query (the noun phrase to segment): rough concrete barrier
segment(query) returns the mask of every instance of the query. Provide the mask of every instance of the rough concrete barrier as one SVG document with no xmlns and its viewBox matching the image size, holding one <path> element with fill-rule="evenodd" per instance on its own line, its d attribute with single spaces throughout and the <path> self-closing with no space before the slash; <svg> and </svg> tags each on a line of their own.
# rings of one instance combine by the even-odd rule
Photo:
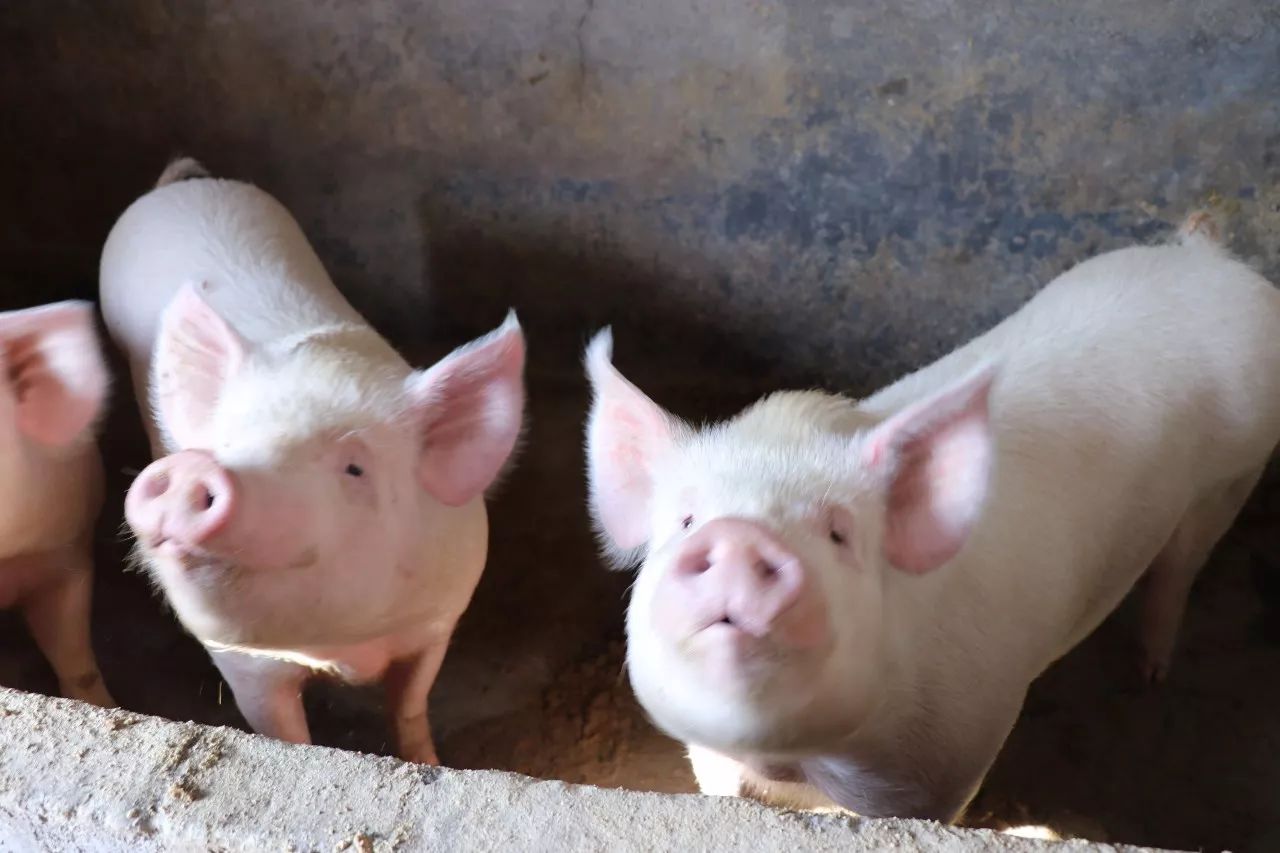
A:
<svg viewBox="0 0 1280 853">
<path fill-rule="evenodd" d="M 868 820 L 778 811 L 737 799 L 638 793 L 536 780 L 510 773 L 436 769 L 329 748 L 291 745 L 229 729 L 181 723 L 0 688 L 0 851 L 315 851 L 514 850 L 581 851 L 678 850 L 827 851 L 936 850 L 940 851 L 1139 850 L 1144 848 L 1076 842 L 1053 843 L 911 820 Z"/>
</svg>

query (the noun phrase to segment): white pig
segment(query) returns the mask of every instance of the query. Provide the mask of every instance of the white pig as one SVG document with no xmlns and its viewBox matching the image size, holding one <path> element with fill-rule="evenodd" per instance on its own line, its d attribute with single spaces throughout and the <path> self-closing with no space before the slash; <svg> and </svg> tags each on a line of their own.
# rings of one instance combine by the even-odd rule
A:
<svg viewBox="0 0 1280 853">
<path fill-rule="evenodd" d="M 36 308 L 0 313 L 0 355 L 6 374 L 0 382 L 0 478 L 5 494 L 0 500 L 0 608 L 21 607 L 34 639 L 52 666 L 62 695 L 108 707 L 115 704 L 105 687 L 90 642 L 90 614 L 93 573 L 92 534 L 102 504 L 102 467 L 94 432 L 110 384 L 91 305 L 84 302 L 64 302 Z"/>
<path fill-rule="evenodd" d="M 467 607 L 487 557 L 487 519 L 484 496 L 511 456 L 522 425 L 524 338 L 513 313 L 498 330 L 455 351 L 430 369 L 414 371 L 340 295 L 294 219 L 279 202 L 251 184 L 210 178 L 198 164 L 186 158 L 167 167 L 156 188 L 132 204 L 115 224 L 103 250 L 100 273 L 101 302 L 111 337 L 126 354 L 156 460 L 134 480 L 125 503 L 143 562 L 186 628 L 209 650 L 249 724 L 258 732 L 293 742 L 310 742 L 300 691 L 313 674 L 327 674 L 352 683 L 383 680 L 398 752 L 406 760 L 436 763 L 426 703 L 456 621 Z"/>
<path fill-rule="evenodd" d="M 585 361 L 595 394 L 586 437 L 592 508 L 606 550 L 620 566 L 642 560 L 627 616 L 629 676 L 639 700 L 658 727 L 686 743 L 701 790 L 809 807 L 834 804 L 864 815 L 955 819 L 972 798 L 1019 714 L 1029 683 L 1098 626 L 1145 573 L 1141 668 L 1151 680 L 1164 677 L 1191 582 L 1257 482 L 1280 436 L 1280 293 L 1216 244 L 1205 219 L 1193 216 L 1171 244 L 1114 251 L 1081 264 L 1052 282 L 1016 314 L 961 348 L 859 403 L 815 391 L 771 394 L 726 423 L 695 430 L 659 407 L 613 368 L 608 331 L 591 342 Z"/>
</svg>

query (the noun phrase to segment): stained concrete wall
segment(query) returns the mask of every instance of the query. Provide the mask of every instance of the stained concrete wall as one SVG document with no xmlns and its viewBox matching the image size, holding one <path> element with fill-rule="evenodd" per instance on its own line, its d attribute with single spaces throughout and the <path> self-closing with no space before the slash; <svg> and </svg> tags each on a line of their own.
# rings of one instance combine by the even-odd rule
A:
<svg viewBox="0 0 1280 853">
<path fill-rule="evenodd" d="M 534 780 L 507 773 L 467 773 L 424 767 L 316 747 L 295 747 L 225 729 L 169 723 L 122 711 L 104 711 L 77 703 L 0 690 L 0 739 L 7 745 L 0 757 L 0 849 L 10 851 L 260 851 L 383 853 L 433 850 L 610 851 L 654 850 L 831 851 L 933 850 L 939 853 L 1073 851 L 1140 853 L 1145 847 L 1046 843 L 983 831 L 958 830 L 923 821 L 870 821 L 779 812 L 735 799 L 626 793 Z"/>
<path fill-rule="evenodd" d="M 366 0 L 360 3 L 230 0 L 8 0 L 0 23 L 0 308 L 92 294 L 98 250 L 113 219 L 177 151 L 197 156 L 220 174 L 258 181 L 293 208 L 345 293 L 420 362 L 496 324 L 509 305 L 518 308 L 531 340 L 532 431 L 524 462 L 496 504 L 492 562 L 442 675 L 433 710 L 439 732 L 527 703 L 558 669 L 616 632 L 627 578 L 600 570 L 586 525 L 578 439 L 585 396 L 576 357 L 590 330 L 614 323 L 619 363 L 662 402 L 691 417 L 726 414 L 766 388 L 811 383 L 861 393 L 940 353 L 1007 314 L 1060 269 L 1097 251 L 1153 238 L 1191 206 L 1209 202 L 1228 215 L 1234 247 L 1275 277 L 1280 221 L 1280 9 L 1267 0 L 1013 2 L 1009 0 L 749 0 Z M 126 706 L 174 717 L 236 724 L 202 655 L 136 577 L 120 574 L 119 499 L 146 451 L 123 395 L 105 437 L 114 499 L 102 523 L 97 638 L 108 680 Z M 1265 809 L 1255 773 L 1265 749 L 1223 749 L 1221 763 L 1250 768 L 1218 798 L 1171 812 L 1154 793 L 1143 808 L 1175 838 L 1214 838 L 1216 814 L 1239 811 L 1231 839 L 1255 837 Z M 1 623 L 0 682 L 50 690 L 48 675 L 12 623 Z M 377 721 L 337 712 L 316 728 L 321 741 L 378 751 Z M 1200 731 L 1224 712 L 1207 701 L 1185 724 Z M 1064 689 L 1050 704 L 1084 714 L 1090 702 Z M 1274 743 L 1280 735 L 1250 718 L 1240 727 Z M 1149 711 L 1123 711 L 1137 739 Z M 1143 779 L 1169 777 L 1171 768 L 1153 758 Z M 1235 678 L 1251 678 L 1267 660 L 1256 656 Z M 1027 764 L 1014 789 L 1040 776 Z"/>
<path fill-rule="evenodd" d="M 1061 267 L 1091 252 L 1149 237 L 1210 196 L 1239 212 L 1237 247 L 1270 260 L 1279 229 L 1280 10 L 1266 1 L 1017 3 L 1007 0 L 824 2 L 690 0 L 376 0 L 366 3 L 18 0 L 0 18 L 3 178 L 1 253 L 8 269 L 89 278 L 98 242 L 121 209 L 178 149 L 197 155 L 221 173 L 257 179 L 293 206 L 351 298 L 399 340 L 482 330 L 515 303 L 531 327 L 536 368 L 569 370 L 586 330 L 608 321 L 617 325 L 621 358 L 674 382 L 742 375 L 753 385 L 818 378 L 860 391 L 946 349 L 1008 312 Z"/>
</svg>

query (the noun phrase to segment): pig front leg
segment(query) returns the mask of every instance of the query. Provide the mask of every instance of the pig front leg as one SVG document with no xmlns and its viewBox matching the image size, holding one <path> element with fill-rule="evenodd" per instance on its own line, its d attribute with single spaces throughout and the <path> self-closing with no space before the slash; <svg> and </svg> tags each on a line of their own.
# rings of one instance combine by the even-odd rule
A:
<svg viewBox="0 0 1280 853">
<path fill-rule="evenodd" d="M 23 614 L 34 640 L 50 664 L 58 680 L 60 693 L 64 696 L 104 707 L 116 707 L 116 703 L 105 687 L 91 644 L 90 621 L 92 590 L 92 564 L 86 552 L 73 554 L 43 555 L 30 559 L 51 563 L 45 571 L 58 579 L 39 587 L 23 600 Z M 64 561 L 73 562 L 73 566 L 69 572 Z"/>
<path fill-rule="evenodd" d="M 210 650 L 210 656 L 231 689 L 241 714 L 256 733 L 291 743 L 307 744 L 311 742 L 301 693 L 312 672 L 305 667 L 291 662 L 229 650 Z"/>
<path fill-rule="evenodd" d="M 701 793 L 708 796 L 731 796 L 748 798 L 778 807 L 811 810 L 830 810 L 839 808 L 829 797 L 801 777 L 797 780 L 781 781 L 764 777 L 744 763 L 712 750 L 693 744 L 685 744 L 692 771 Z"/>
<path fill-rule="evenodd" d="M 745 769 L 743 764 L 718 752 L 693 744 L 686 744 L 688 757 L 693 775 L 701 793 L 708 796 L 741 796 Z"/>
<path fill-rule="evenodd" d="M 1147 683 L 1160 683 L 1166 678 L 1191 587 L 1217 543 L 1233 523 L 1263 473 L 1261 468 L 1229 483 L 1224 489 L 1200 500 L 1185 515 L 1168 542 L 1148 569 L 1147 584 L 1142 597 L 1141 638 L 1142 651 L 1141 674 Z"/>
<path fill-rule="evenodd" d="M 384 677 L 387 711 L 389 722 L 397 743 L 397 755 L 405 761 L 433 765 L 439 764 L 430 729 L 428 714 L 428 696 L 442 663 L 447 647 L 447 632 L 442 639 L 435 640 L 414 656 L 394 661 L 389 667 Z"/>
</svg>

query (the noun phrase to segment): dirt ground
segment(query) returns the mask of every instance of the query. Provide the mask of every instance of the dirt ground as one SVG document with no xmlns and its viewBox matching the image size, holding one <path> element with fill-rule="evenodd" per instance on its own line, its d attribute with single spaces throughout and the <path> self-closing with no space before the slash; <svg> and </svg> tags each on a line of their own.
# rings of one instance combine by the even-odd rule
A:
<svg viewBox="0 0 1280 853">
<path fill-rule="evenodd" d="M 981 826 L 1046 825 L 1066 835 L 1186 849 L 1280 850 L 1280 634 L 1280 570 L 1272 566 L 1280 491 L 1273 476 L 1220 548 L 1194 594 L 1170 683 L 1154 691 L 1136 686 L 1131 601 L 1083 645 L 1043 676 L 1032 688 L 1021 719 L 967 819 Z M 433 692 L 431 712 L 443 761 L 453 767 L 498 769 L 603 786 L 670 792 L 695 790 L 680 746 L 653 729 L 635 703 L 625 677 L 619 615 L 629 578 L 599 568 L 582 509 L 577 423 L 584 401 L 570 394 L 534 410 L 530 443 L 539 446 L 496 501 L 491 565 Z M 106 444 L 112 496 L 102 526 L 94 635 L 107 682 L 123 706 L 168 718 L 244 727 L 228 692 L 199 646 L 185 635 L 143 577 L 119 569 L 128 546 L 113 524 L 130 475 L 146 453 L 128 426 L 129 411 L 118 405 Z M 318 686 L 308 697 L 314 739 L 321 744 L 383 754 L 389 747 L 376 690 Z M 0 683 L 48 693 L 55 688 L 51 675 L 14 614 L 0 614 Z M 553 482 L 566 482 L 564 494 L 546 492 Z"/>
</svg>

